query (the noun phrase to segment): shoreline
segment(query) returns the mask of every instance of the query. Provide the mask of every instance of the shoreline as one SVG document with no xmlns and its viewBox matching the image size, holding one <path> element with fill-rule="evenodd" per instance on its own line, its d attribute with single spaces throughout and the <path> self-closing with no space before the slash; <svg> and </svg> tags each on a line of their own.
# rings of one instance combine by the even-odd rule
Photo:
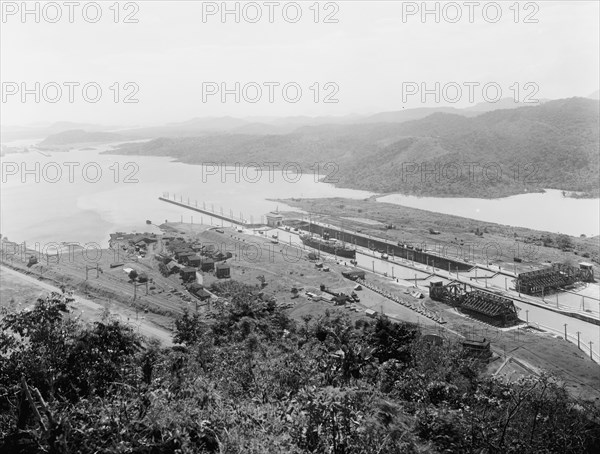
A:
<svg viewBox="0 0 600 454">
<path fill-rule="evenodd" d="M 323 181 L 328 176 L 312 171 L 303 170 L 303 174 L 312 175 L 323 175 L 319 182 L 331 184 L 336 188 L 370 192 L 375 193 L 368 198 L 378 198 L 393 195 L 412 196 L 422 198 L 458 198 L 488 200 L 502 199 L 515 196 L 531 194 L 541 194 L 549 190 L 562 191 L 566 193 L 566 198 L 575 199 L 600 199 L 600 192 L 597 193 L 560 188 L 536 188 L 526 191 L 500 191 L 497 195 L 489 196 L 474 196 L 472 191 L 462 194 L 415 193 L 411 192 L 387 191 L 374 191 L 354 185 L 345 184 L 340 182 Z M 164 138 L 169 139 L 173 137 L 153 137 L 151 138 L 133 138 L 116 142 L 76 142 L 57 145 L 40 147 L 32 145 L 30 147 L 52 152 L 68 152 L 75 151 L 83 147 L 101 147 L 112 146 L 111 149 L 100 151 L 100 154 L 122 156 L 159 157 L 170 158 L 172 162 L 200 166 L 202 162 L 171 154 L 147 154 L 131 152 L 123 152 L 122 145 L 134 144 L 148 142 Z M 10 146 L 10 141 L 1 145 L 11 148 L 29 148 L 26 146 Z M 224 161 L 218 165 L 233 166 L 241 163 L 237 162 L 231 163 Z M 4 155 L 24 153 L 22 151 L 10 151 Z M 268 170 L 268 166 L 259 168 Z M 312 166 L 306 166 L 308 170 Z"/>
</svg>

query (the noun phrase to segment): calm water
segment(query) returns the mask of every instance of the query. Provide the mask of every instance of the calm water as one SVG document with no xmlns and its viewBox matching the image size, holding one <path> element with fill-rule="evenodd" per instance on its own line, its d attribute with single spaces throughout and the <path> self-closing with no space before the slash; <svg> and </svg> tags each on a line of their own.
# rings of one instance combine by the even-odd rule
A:
<svg viewBox="0 0 600 454">
<path fill-rule="evenodd" d="M 285 210 L 291 207 L 265 200 L 269 198 L 330 197 L 364 198 L 373 195 L 368 192 L 336 188 L 332 185 L 316 182 L 314 175 L 304 174 L 297 180 L 294 174 L 284 174 L 279 170 L 258 174 L 253 170 L 231 169 L 227 172 L 205 167 L 174 162 L 170 158 L 105 155 L 99 153 L 113 146 L 103 145 L 91 150 L 79 150 L 66 153 L 33 151 L 8 154 L 2 158 L 2 178 L 0 232 L 13 241 L 34 243 L 68 242 L 108 244 L 109 233 L 117 231 L 159 231 L 155 226 L 145 224 L 146 218 L 159 225 L 166 220 L 173 221 L 200 222 L 201 215 L 157 200 L 166 192 L 202 206 L 231 214 L 258 223 L 265 213 L 277 208 Z M 487 221 L 571 234 L 598 234 L 600 218 L 598 200 L 582 200 L 563 198 L 560 191 L 550 191 L 544 194 L 530 194 L 495 200 L 421 198 L 398 195 L 382 196 L 378 201 L 396 203 L 417 208 Z M 26 145 L 21 141 L 7 145 Z M 209 223 L 208 216 L 203 216 L 204 223 Z M 23 174 L 24 169 L 33 172 Z"/>
<path fill-rule="evenodd" d="M 575 236 L 582 234 L 589 236 L 595 236 L 600 234 L 600 199 L 576 199 L 563 197 L 561 190 L 548 190 L 544 193 L 535 193 L 519 195 L 498 199 L 446 198 L 420 197 L 395 194 L 378 198 L 377 201 L 391 203 L 436 212 L 455 215 L 482 221 L 529 228 L 557 233 L 563 233 Z"/>
<path fill-rule="evenodd" d="M 331 185 L 316 182 L 314 176 L 283 173 L 280 169 L 258 173 L 252 169 L 230 169 L 213 175 L 215 168 L 173 162 L 170 158 L 108 155 L 99 154 L 111 146 L 97 146 L 94 150 L 42 153 L 35 151 L 8 154 L 3 157 L 0 232 L 13 241 L 45 244 L 51 242 L 76 242 L 83 244 L 90 242 L 106 245 L 111 231 L 158 231 L 157 227 L 145 224 L 146 218 L 159 225 L 166 220 L 191 222 L 192 215 L 197 223 L 201 221 L 201 215 L 157 200 L 166 192 L 183 196 L 183 201 L 197 202 L 200 208 L 203 204 L 219 213 L 222 207 L 225 214 L 243 215 L 249 221 L 259 222 L 264 214 L 277 208 L 284 210 L 292 207 L 265 200 L 269 198 L 330 197 L 363 198 L 371 196 L 369 192 L 335 188 Z M 31 174 L 22 174 L 22 169 L 33 170 Z M 209 223 L 209 217 L 203 216 L 204 223 Z M 18 173 L 12 176 L 16 164 Z M 36 174 L 40 176 L 39 183 L 35 181 Z"/>
</svg>

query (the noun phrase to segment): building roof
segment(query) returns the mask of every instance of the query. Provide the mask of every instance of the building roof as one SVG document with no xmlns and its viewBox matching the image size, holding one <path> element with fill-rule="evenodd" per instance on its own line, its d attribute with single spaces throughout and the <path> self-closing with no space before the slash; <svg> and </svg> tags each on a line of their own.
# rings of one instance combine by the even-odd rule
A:
<svg viewBox="0 0 600 454">
<path fill-rule="evenodd" d="M 462 343 L 463 346 L 480 347 L 488 347 L 490 343 L 486 338 L 478 339 L 465 339 Z"/>
<path fill-rule="evenodd" d="M 196 272 L 196 268 L 186 266 L 180 269 L 181 272 L 186 273 Z"/>
<path fill-rule="evenodd" d="M 230 269 L 230 265 L 227 263 L 220 263 L 216 265 L 217 270 L 218 269 Z"/>
<path fill-rule="evenodd" d="M 180 252 L 176 252 L 176 254 L 180 257 L 186 257 L 196 255 L 195 252 L 187 250 Z"/>
<path fill-rule="evenodd" d="M 204 289 L 199 289 L 199 290 L 195 292 L 195 295 L 200 298 L 210 298 L 212 295 Z"/>
<path fill-rule="evenodd" d="M 138 242 L 142 241 L 143 242 L 148 243 L 146 244 L 154 243 L 158 241 L 156 238 L 152 237 L 144 236 L 145 237 L 138 238 Z"/>
<path fill-rule="evenodd" d="M 266 217 L 277 218 L 283 218 L 283 215 L 277 212 L 270 212 L 266 214 Z"/>
</svg>

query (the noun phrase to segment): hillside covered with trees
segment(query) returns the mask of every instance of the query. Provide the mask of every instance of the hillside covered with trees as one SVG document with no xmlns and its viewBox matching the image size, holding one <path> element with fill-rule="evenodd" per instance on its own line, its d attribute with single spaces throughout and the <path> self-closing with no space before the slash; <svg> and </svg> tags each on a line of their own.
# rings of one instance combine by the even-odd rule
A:
<svg viewBox="0 0 600 454">
<path fill-rule="evenodd" d="M 599 102 L 584 98 L 572 98 L 547 102 L 539 106 L 498 110 L 471 117 L 447 113 L 435 113 L 424 118 L 400 123 L 379 123 L 323 125 L 301 127 L 291 133 L 282 135 L 210 134 L 200 137 L 160 138 L 144 143 L 127 144 L 110 153 L 134 155 L 169 156 L 188 163 L 250 164 L 278 161 L 280 170 L 288 162 L 298 163 L 304 173 L 313 173 L 317 167 L 326 175 L 325 181 L 344 187 L 388 193 L 393 192 L 434 196 L 496 197 L 547 189 L 584 192 L 589 196 L 600 196 L 598 182 L 600 174 Z"/>
<path fill-rule="evenodd" d="M 512 382 L 480 375 L 482 365 L 475 359 L 465 356 L 457 344 L 449 341 L 437 346 L 426 340 L 416 326 L 392 323 L 387 318 L 351 320 L 335 311 L 314 319 L 306 315 L 301 322 L 294 322 L 272 301 L 257 294 L 254 288 L 232 281 L 217 283 L 210 289 L 224 298 L 205 316 L 187 313 L 175 322 L 174 347 L 168 349 L 142 340 L 129 327 L 109 318 L 86 326 L 72 316 L 62 294 L 40 299 L 30 311 L 3 314 L 0 338 L 0 453 L 189 453 L 419 453 L 576 453 L 599 452 L 599 409 L 588 402 L 574 400 L 548 376 Z"/>
</svg>

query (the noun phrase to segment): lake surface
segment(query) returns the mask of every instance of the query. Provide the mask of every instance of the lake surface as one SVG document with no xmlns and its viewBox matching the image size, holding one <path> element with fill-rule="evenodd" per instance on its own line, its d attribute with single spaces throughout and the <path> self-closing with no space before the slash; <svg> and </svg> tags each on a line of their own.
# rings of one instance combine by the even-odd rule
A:
<svg viewBox="0 0 600 454">
<path fill-rule="evenodd" d="M 429 211 L 459 216 L 483 221 L 528 228 L 556 233 L 563 233 L 575 236 L 583 234 L 590 236 L 600 235 L 600 199 L 578 199 L 563 197 L 561 190 L 548 190 L 544 193 L 535 193 L 518 195 L 499 199 L 447 198 L 421 197 L 396 194 L 379 197 L 376 201 L 391 203 Z"/>
<path fill-rule="evenodd" d="M 210 217 L 157 200 L 166 192 L 193 204 L 197 200 L 199 206 L 230 214 L 230 209 L 237 218 L 242 214 L 248 221 L 259 222 L 266 213 L 275 209 L 292 210 L 290 206 L 265 200 L 269 198 L 330 197 L 365 198 L 374 194 L 368 192 L 336 188 L 332 185 L 317 182 L 313 174 L 297 175 L 276 169 L 259 173 L 253 169 L 220 169 L 174 162 L 171 158 L 127 156 L 99 154 L 113 146 L 105 145 L 67 152 L 32 151 L 8 154 L 2 158 L 2 180 L 0 223 L 0 232 L 12 241 L 44 244 L 66 242 L 107 244 L 111 231 L 159 232 L 155 225 L 146 225 L 146 219 L 160 225 L 166 220 L 192 222 L 210 222 Z M 18 144 L 6 143 L 11 147 Z M 20 140 L 19 146 L 26 145 Z"/>
<path fill-rule="evenodd" d="M 119 231 L 158 232 L 157 226 L 145 224 L 147 219 L 158 225 L 166 221 L 211 222 L 209 217 L 157 200 L 165 194 L 195 204 L 229 215 L 242 216 L 250 222 L 260 222 L 264 214 L 275 209 L 290 210 L 294 208 L 265 199 L 291 198 L 343 197 L 361 199 L 374 195 L 365 191 L 336 188 L 332 185 L 318 182 L 312 174 L 296 175 L 276 169 L 272 172 L 265 170 L 259 174 L 254 169 L 214 168 L 175 162 L 170 158 L 110 155 L 99 152 L 113 148 L 112 144 L 65 152 L 30 151 L 22 153 L 10 153 L 2 158 L 2 190 L 0 196 L 0 233 L 12 241 L 44 244 L 67 242 L 108 244 L 109 233 Z M 576 235 L 598 235 L 600 219 L 598 200 L 564 198 L 560 191 L 549 191 L 544 194 L 529 194 L 495 200 L 422 198 L 398 195 L 379 197 L 380 201 L 486 221 Z M 9 146 L 27 146 L 25 141 L 3 144 Z"/>
</svg>

